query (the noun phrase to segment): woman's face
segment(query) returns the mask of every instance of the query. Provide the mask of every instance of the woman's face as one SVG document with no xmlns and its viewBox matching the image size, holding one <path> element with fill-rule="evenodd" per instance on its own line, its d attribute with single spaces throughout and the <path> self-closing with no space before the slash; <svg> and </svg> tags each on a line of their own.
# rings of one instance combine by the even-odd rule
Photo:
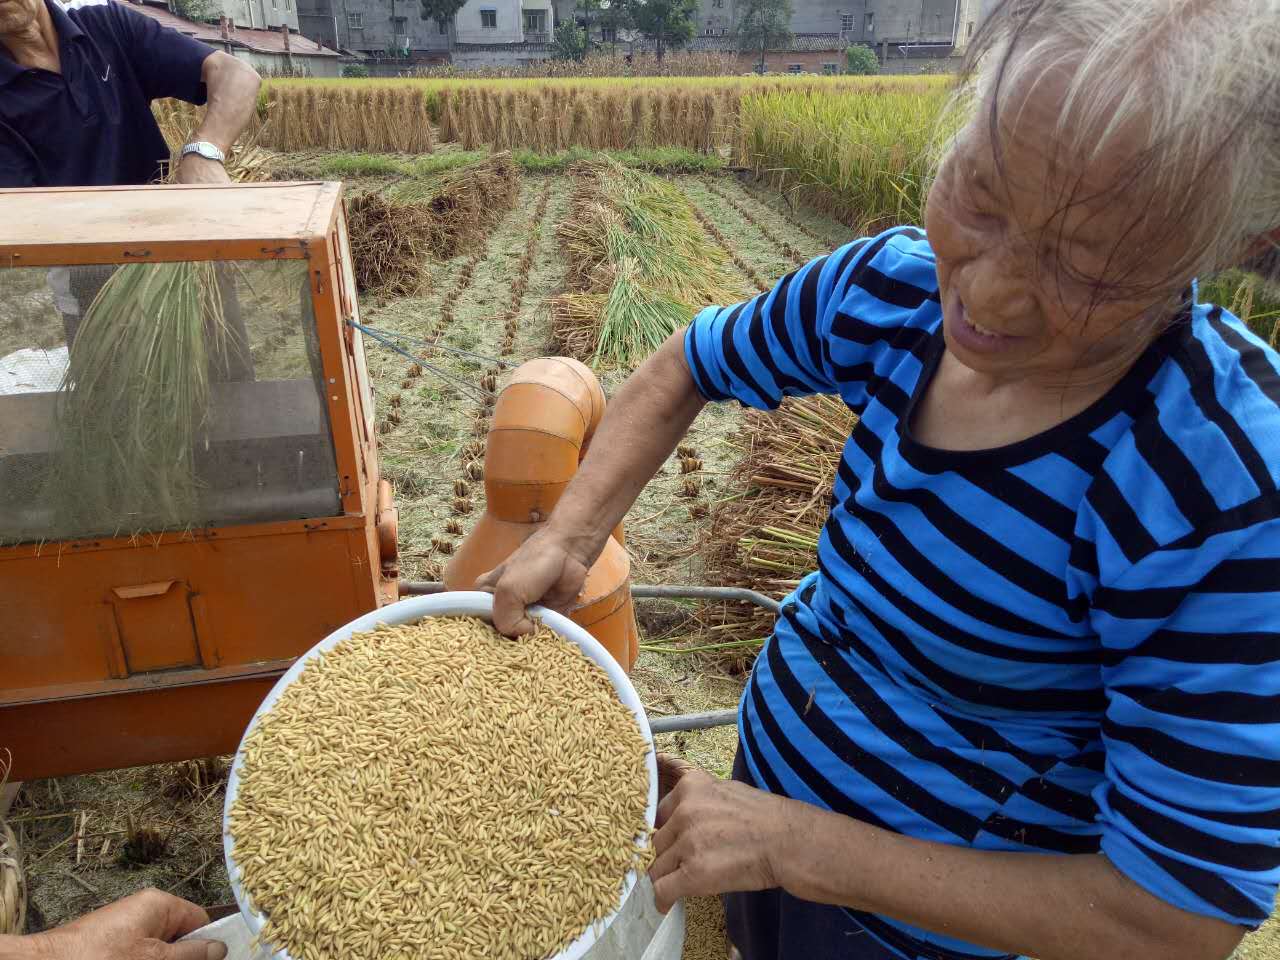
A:
<svg viewBox="0 0 1280 960">
<path fill-rule="evenodd" d="M 1167 288 L 1170 237 L 1155 241 L 1141 229 L 1140 190 L 1119 191 L 1132 153 L 1123 136 L 1089 163 L 1087 172 L 1052 169 L 1060 99 L 1042 84 L 1022 98 L 1011 96 L 1001 112 L 1000 144 L 1002 169 L 997 168 L 986 110 L 968 127 L 945 162 L 927 200 L 926 227 L 937 261 L 947 347 L 965 366 L 1003 381 L 1031 378 L 1050 385 L 1103 383 L 1121 376 L 1158 333 L 1157 314 L 1167 309 L 1168 294 L 1096 299 L 1095 279 L 1123 277 L 1126 289 Z"/>
</svg>

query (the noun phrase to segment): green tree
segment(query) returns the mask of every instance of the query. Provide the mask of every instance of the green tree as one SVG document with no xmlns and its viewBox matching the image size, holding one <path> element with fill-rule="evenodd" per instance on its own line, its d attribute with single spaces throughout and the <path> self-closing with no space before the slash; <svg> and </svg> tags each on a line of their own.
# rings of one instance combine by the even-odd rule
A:
<svg viewBox="0 0 1280 960">
<path fill-rule="evenodd" d="M 645 36 L 655 41 L 657 60 L 662 60 L 666 46 L 680 46 L 693 38 L 695 31 L 695 20 L 698 8 L 697 0 L 630 0 L 627 4 L 630 20 Z"/>
<path fill-rule="evenodd" d="M 787 46 L 791 42 L 793 35 L 791 30 L 792 6 L 790 0 L 745 0 L 734 33 L 739 52 L 759 52 L 758 72 L 763 74 L 765 70 L 765 55 L 769 50 Z"/>
<path fill-rule="evenodd" d="M 589 49 L 589 44 L 586 31 L 571 19 L 565 19 L 554 29 L 554 59 L 579 62 L 585 59 Z"/>
<path fill-rule="evenodd" d="M 872 48 L 862 45 L 853 45 L 846 50 L 847 73 L 857 75 L 867 75 L 878 74 L 880 67 L 878 58 Z"/>
<path fill-rule="evenodd" d="M 434 20 L 441 29 L 446 28 L 448 24 L 452 22 L 458 12 L 464 5 L 467 0 L 420 0 L 420 15 L 423 20 Z"/>
<path fill-rule="evenodd" d="M 170 6 L 174 13 L 189 20 L 202 22 L 216 20 L 221 14 L 221 10 L 213 0 L 170 0 Z"/>
</svg>

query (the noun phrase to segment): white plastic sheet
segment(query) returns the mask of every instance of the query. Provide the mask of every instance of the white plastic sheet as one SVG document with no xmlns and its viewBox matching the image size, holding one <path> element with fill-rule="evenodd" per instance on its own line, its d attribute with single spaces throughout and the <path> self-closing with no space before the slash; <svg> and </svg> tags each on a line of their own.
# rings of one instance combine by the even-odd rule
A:
<svg viewBox="0 0 1280 960">
<path fill-rule="evenodd" d="M 23 348 L 0 358 L 0 395 L 11 395 L 42 392 L 54 392 L 58 389 L 68 365 L 68 347 L 61 346 L 51 350 L 36 348 Z"/>
<path fill-rule="evenodd" d="M 615 920 L 585 956 L 589 960 L 681 960 L 685 933 L 685 916 L 683 902 L 678 902 L 666 916 L 658 913 L 654 904 L 652 887 L 647 878 L 640 881 Z M 191 933 L 186 939 L 209 939 L 222 941 L 228 948 L 228 960 L 272 960 L 266 949 L 250 950 L 251 934 L 242 917 L 238 913 Z"/>
</svg>

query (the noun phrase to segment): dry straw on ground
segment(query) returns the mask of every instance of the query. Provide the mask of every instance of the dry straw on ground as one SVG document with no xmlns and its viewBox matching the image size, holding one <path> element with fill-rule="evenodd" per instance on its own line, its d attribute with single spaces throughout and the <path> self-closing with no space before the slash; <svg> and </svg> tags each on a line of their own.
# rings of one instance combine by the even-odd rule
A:
<svg viewBox="0 0 1280 960">
<path fill-rule="evenodd" d="M 520 173 L 508 154 L 497 154 L 424 180 L 407 180 L 352 192 L 347 203 L 348 229 L 359 290 L 394 296 L 412 295 L 421 284 L 427 260 L 445 260 L 477 248 L 498 220 L 513 207 L 519 192 Z"/>
<path fill-rule="evenodd" d="M 354 636 L 309 664 L 247 737 L 231 819 L 233 854 L 255 906 L 269 918 L 263 937 L 298 960 L 359 960 L 403 956 L 451 959 L 529 960 L 553 955 L 616 907 L 625 874 L 647 864 L 646 818 L 649 746 L 603 672 L 574 645 L 547 630 L 513 643 L 476 618 L 438 618 Z"/>
<path fill-rule="evenodd" d="M 714 512 L 711 531 L 703 548 L 709 582 L 727 586 L 744 586 L 778 597 L 795 588 L 801 578 L 816 568 L 817 540 L 829 510 L 832 485 L 844 446 L 857 418 L 837 395 L 786 400 L 776 412 L 748 411 L 739 439 L 744 453 L 732 477 L 733 488 L 747 491 L 745 496 L 721 503 Z M 756 650 L 751 642 L 770 635 L 773 618 L 758 609 L 729 605 L 718 620 L 707 625 L 716 642 L 738 644 L 723 651 L 740 663 L 749 662 Z"/>
<path fill-rule="evenodd" d="M 22 853 L 17 837 L 4 819 L 5 811 L 0 806 L 0 936 L 21 934 L 25 932 L 27 901 L 27 891 L 22 862 Z M 11 757 L 6 750 L 6 755 L 0 759 L 0 796 L 3 796 L 12 764 Z"/>
</svg>

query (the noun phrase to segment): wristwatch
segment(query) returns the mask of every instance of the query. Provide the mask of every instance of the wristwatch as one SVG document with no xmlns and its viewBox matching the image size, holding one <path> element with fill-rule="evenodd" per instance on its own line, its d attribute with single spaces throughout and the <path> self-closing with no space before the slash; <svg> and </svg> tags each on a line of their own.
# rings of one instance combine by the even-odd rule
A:
<svg viewBox="0 0 1280 960">
<path fill-rule="evenodd" d="M 180 158 L 184 158 L 189 154 L 195 154 L 203 158 L 225 164 L 225 155 L 215 144 L 205 141 L 199 141 L 186 144 L 182 149 Z"/>
</svg>

